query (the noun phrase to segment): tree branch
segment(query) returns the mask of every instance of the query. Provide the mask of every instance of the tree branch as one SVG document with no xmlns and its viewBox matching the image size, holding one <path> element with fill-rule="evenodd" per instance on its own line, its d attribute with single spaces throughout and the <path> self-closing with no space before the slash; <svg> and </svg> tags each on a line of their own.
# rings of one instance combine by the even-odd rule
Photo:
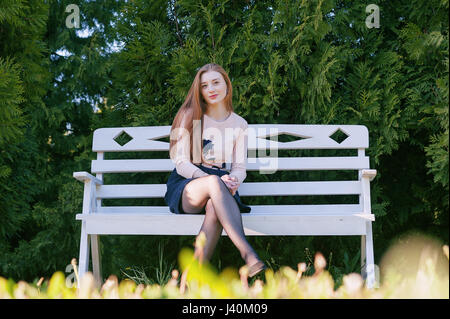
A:
<svg viewBox="0 0 450 319">
<path fill-rule="evenodd" d="M 182 46 L 184 45 L 180 34 L 179 26 L 178 22 L 178 18 L 176 14 L 175 7 L 175 2 L 174 4 L 171 0 L 170 3 L 170 11 L 173 16 L 174 16 L 174 20 L 176 27 L 176 32 L 178 40 L 180 44 L 180 46 Z"/>
</svg>

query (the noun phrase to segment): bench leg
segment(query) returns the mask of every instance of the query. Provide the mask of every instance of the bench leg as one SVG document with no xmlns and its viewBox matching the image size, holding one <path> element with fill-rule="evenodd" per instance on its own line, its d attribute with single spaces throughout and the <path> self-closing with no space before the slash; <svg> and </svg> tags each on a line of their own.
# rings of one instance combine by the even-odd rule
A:
<svg viewBox="0 0 450 319">
<path fill-rule="evenodd" d="M 96 234 L 91 234 L 90 237 L 91 242 L 92 258 L 92 262 L 94 278 L 97 285 L 99 288 L 102 284 L 101 266 L 101 262 L 100 246 L 100 236 Z"/>
<path fill-rule="evenodd" d="M 86 222 L 82 221 L 81 235 L 80 244 L 79 268 L 78 270 L 80 282 L 82 280 L 81 279 L 89 269 L 89 252 L 90 254 L 89 247 L 89 236 L 86 231 Z M 77 284 L 78 288 L 80 283 Z"/>
<path fill-rule="evenodd" d="M 361 261 L 363 265 L 363 276 L 366 280 L 366 284 L 367 288 L 371 289 L 375 287 L 376 283 L 376 271 L 378 270 L 374 262 L 373 242 L 372 229 L 372 225 L 370 221 L 366 223 L 367 234 L 362 237 L 361 245 L 362 245 L 361 257 Z M 364 257 L 365 263 L 362 262 Z"/>
<path fill-rule="evenodd" d="M 367 236 L 363 235 L 361 237 L 361 274 L 365 280 L 365 271 L 366 253 L 366 237 Z"/>
</svg>

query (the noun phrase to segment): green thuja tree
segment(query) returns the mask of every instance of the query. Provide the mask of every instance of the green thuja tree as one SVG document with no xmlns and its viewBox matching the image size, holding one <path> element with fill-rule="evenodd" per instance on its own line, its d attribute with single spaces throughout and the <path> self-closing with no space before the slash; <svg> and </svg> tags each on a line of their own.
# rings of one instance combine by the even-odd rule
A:
<svg viewBox="0 0 450 319">
<path fill-rule="evenodd" d="M 251 124 L 266 123 L 295 124 L 355 124 L 368 126 L 371 142 L 367 154 L 378 173 L 372 184 L 372 209 L 377 218 L 374 224 L 375 262 L 399 234 L 414 229 L 430 233 L 448 244 L 448 1 L 373 1 L 379 8 L 380 28 L 369 28 L 366 24 L 368 3 L 363 1 L 317 0 L 249 1 L 207 0 L 101 2 L 52 0 L 48 1 L 0 1 L 0 128 L 0 176 L 1 198 L 6 204 L 0 208 L 4 224 L 0 225 L 0 273 L 20 279 L 39 277 L 64 268 L 78 252 L 80 226 L 74 216 L 81 211 L 82 184 L 72 179 L 72 171 L 90 171 L 92 130 L 103 127 L 169 125 L 183 102 L 198 67 L 214 61 L 227 70 L 233 83 L 233 109 Z M 249 237 L 262 258 L 275 268 L 285 264 L 295 268 L 299 261 L 308 261 L 315 251 L 321 251 L 330 261 L 329 268 L 339 280 L 344 272 L 358 271 L 359 238 L 325 237 Z M 104 275 L 118 274 L 130 266 L 141 266 L 150 271 L 158 265 L 158 247 L 162 247 L 166 261 L 174 262 L 181 248 L 193 244 L 193 236 L 106 236 L 101 238 Z M 347 177 L 338 172 L 316 173 L 289 171 L 266 175 L 248 172 L 247 181 L 277 181 Z M 219 269 L 242 266 L 239 254 L 228 239 L 223 238 L 212 261 Z M 169 173 L 104 175 L 105 183 L 165 183 Z M 246 198 L 249 205 L 310 203 L 310 198 Z M 68 4 L 77 4 L 80 10 L 81 29 L 70 29 L 65 25 Z M 164 205 L 163 199 L 140 199 L 133 201 L 104 201 L 104 205 Z M 308 156 L 307 152 L 284 151 L 279 156 Z M 128 154 L 105 154 L 106 158 L 123 158 Z M 159 154 L 132 154 L 139 157 L 161 157 Z"/>
<path fill-rule="evenodd" d="M 9 95 L 2 95 L 2 109 L 7 105 L 11 114 L 17 113 L 15 118 L 9 115 L 7 131 L 12 136 L 14 126 L 18 127 L 23 132 L 21 141 L 9 140 L 6 149 L 2 148 L 1 167 L 10 167 L 10 173 L 1 182 L 1 195 L 2 232 L 7 234 L 1 237 L 0 274 L 18 279 L 32 280 L 44 276 L 49 276 L 57 270 L 64 271 L 73 257 L 78 258 L 80 227 L 74 215 L 81 212 L 82 184 L 72 178 L 73 171 L 85 170 L 93 156 L 90 150 L 92 139 L 92 117 L 98 109 L 95 105 L 102 102 L 103 90 L 107 87 L 110 76 L 108 60 L 115 35 L 111 22 L 122 4 L 114 2 L 106 2 L 101 5 L 87 1 L 61 1 L 53 0 L 48 2 L 36 1 L 0 1 L 0 57 L 2 69 L 8 68 L 6 57 L 13 57 L 17 67 L 17 77 L 21 80 L 22 90 L 18 88 L 13 71 L 0 86 L 8 86 Z M 71 11 L 66 8 L 74 4 L 78 6 L 80 15 L 80 28 L 72 28 L 65 22 Z M 25 100 L 20 104 L 21 118 L 14 108 L 14 95 Z"/>
<path fill-rule="evenodd" d="M 41 114 L 45 114 L 48 110 L 43 101 L 49 77 L 48 64 L 45 59 L 46 49 L 42 40 L 46 30 L 45 26 L 48 6 L 43 1 L 0 1 L 0 203 L 0 235 L 0 272 L 11 277 L 17 264 L 10 258 L 9 253 L 28 240 L 29 220 L 32 214 L 33 206 L 39 194 L 45 192 L 44 172 L 46 157 L 39 150 L 39 145 L 43 142 L 38 139 L 37 128 L 42 124 L 40 120 Z"/>
<path fill-rule="evenodd" d="M 152 5 L 139 1 L 129 3 L 124 11 L 124 18 L 118 29 L 126 44 L 116 58 L 113 84 L 107 94 L 110 107 L 101 115 L 111 119 L 117 118 L 120 125 L 170 125 L 187 92 L 198 67 L 209 62 L 219 63 L 229 72 L 233 85 L 233 104 L 236 112 L 250 123 L 347 124 L 367 125 L 370 133 L 370 146 L 367 152 L 371 159 L 371 166 L 379 171 L 372 185 L 373 212 L 378 217 L 374 227 L 377 262 L 396 234 L 412 229 L 430 231 L 445 241 L 449 234 L 439 225 L 448 225 L 448 200 L 444 183 L 448 168 L 444 103 L 448 97 L 448 77 L 444 71 L 447 55 L 448 23 L 446 2 L 374 1 L 380 10 L 380 28 L 370 28 L 365 24 L 367 2 L 357 1 L 183 1 L 156 2 L 155 6 L 165 6 L 165 10 L 152 10 Z M 333 255 L 335 269 L 345 266 L 339 264 L 345 251 L 354 256 L 359 253 L 359 238 L 313 239 L 249 238 L 262 255 L 274 265 L 287 264 L 294 266 L 301 259 L 305 260 L 304 247 Z M 230 260 L 240 260 L 230 242 L 223 240 L 214 259 L 218 268 L 234 263 Z M 270 176 L 258 176 L 249 172 L 248 181 L 295 180 L 304 175 L 295 172 L 279 172 Z M 417 40 L 417 33 L 408 31 L 412 23 L 431 36 L 423 41 Z M 245 198 L 249 204 L 274 203 L 277 199 Z M 170 251 L 182 244 L 190 244 L 190 240 L 181 238 L 178 242 L 168 238 Z M 117 244 L 116 255 L 123 256 L 130 245 L 124 243 L 123 248 Z M 280 203 L 299 203 L 297 198 L 282 198 Z M 426 59 L 424 66 L 416 64 L 419 57 Z M 164 182 L 161 176 L 154 176 L 151 181 Z M 296 156 L 296 152 L 286 152 L 281 156 Z M 144 256 L 140 264 L 152 263 Z M 339 176 L 330 171 L 329 178 Z M 419 48 L 409 41 L 420 42 Z M 139 257 L 134 257 L 133 263 L 139 263 Z M 287 247 L 280 252 L 274 247 Z"/>
<path fill-rule="evenodd" d="M 3 205 L 0 206 L 0 213 L 3 221 L 0 227 L 0 235 L 3 240 L 0 241 L 3 245 L 7 245 L 4 239 L 9 235 L 13 234 L 19 228 L 21 218 L 14 215 L 14 210 L 8 209 L 8 205 L 15 205 L 14 200 L 10 196 L 5 196 L 6 194 L 12 194 L 10 180 L 13 170 L 11 157 L 12 153 L 8 145 L 17 143 L 23 139 L 24 133 L 23 127 L 25 122 L 22 110 L 19 105 L 24 101 L 23 94 L 24 89 L 20 77 L 20 73 L 16 64 L 8 57 L 4 59 L 0 56 L 0 150 L 0 184 L 2 189 L 1 194 L 9 199 L 3 198 Z"/>
</svg>

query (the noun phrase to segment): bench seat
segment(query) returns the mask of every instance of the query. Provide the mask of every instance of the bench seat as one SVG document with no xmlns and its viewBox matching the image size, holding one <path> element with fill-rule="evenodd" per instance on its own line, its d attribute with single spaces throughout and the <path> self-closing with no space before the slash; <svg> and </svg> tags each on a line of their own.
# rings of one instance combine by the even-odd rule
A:
<svg viewBox="0 0 450 319">
<path fill-rule="evenodd" d="M 252 205 L 252 212 L 242 214 L 244 228 L 246 235 L 366 235 L 366 222 L 374 220 L 374 214 L 364 214 L 361 210 L 360 205 Z M 202 224 L 204 215 L 198 214 L 188 214 L 178 215 L 170 212 L 167 206 L 118 206 L 116 207 L 103 207 L 102 212 L 90 214 L 77 214 L 75 219 L 89 221 L 86 232 L 94 234 L 100 234 L 169 235 L 196 235 Z M 225 230 L 221 235 L 226 235 Z"/>
</svg>

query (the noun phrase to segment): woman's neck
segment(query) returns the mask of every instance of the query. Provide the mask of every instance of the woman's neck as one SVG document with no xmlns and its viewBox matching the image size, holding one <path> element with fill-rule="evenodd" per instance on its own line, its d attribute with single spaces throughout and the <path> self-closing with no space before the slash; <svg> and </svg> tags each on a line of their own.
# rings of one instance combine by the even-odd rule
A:
<svg viewBox="0 0 450 319">
<path fill-rule="evenodd" d="M 218 121 L 222 121 L 224 120 L 230 115 L 230 111 L 226 110 L 226 108 L 224 107 L 216 107 L 209 105 L 205 113 L 210 117 Z"/>
</svg>

